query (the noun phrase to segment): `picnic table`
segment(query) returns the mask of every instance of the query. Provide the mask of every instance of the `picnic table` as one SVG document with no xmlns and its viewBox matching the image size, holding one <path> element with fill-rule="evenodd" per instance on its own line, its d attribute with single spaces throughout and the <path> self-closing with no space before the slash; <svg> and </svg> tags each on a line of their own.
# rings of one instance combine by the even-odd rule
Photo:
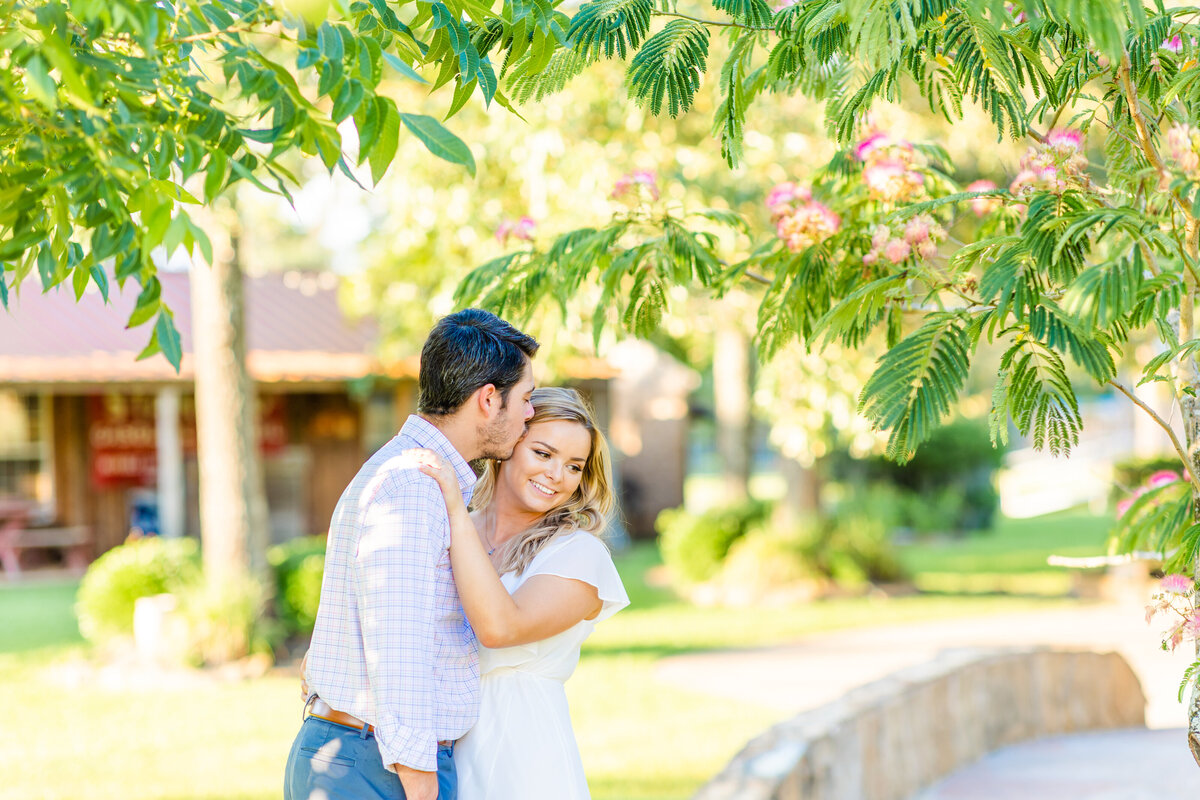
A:
<svg viewBox="0 0 1200 800">
<path fill-rule="evenodd" d="M 82 574 L 89 562 L 91 536 L 87 526 L 47 527 L 31 525 L 38 505 L 22 498 L 0 497 L 0 563 L 7 578 L 16 578 L 21 572 L 20 556 L 23 551 L 39 549 L 54 549 L 63 551 L 68 567 Z"/>
</svg>

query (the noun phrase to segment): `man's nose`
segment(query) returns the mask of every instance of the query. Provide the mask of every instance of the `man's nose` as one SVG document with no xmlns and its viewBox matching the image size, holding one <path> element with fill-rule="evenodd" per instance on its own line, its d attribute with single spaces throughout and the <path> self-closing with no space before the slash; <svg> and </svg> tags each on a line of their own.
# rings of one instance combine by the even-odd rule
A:
<svg viewBox="0 0 1200 800">
<path fill-rule="evenodd" d="M 534 408 L 531 402 L 527 401 L 525 405 L 525 413 L 524 418 L 527 422 L 533 416 L 534 412 Z"/>
</svg>

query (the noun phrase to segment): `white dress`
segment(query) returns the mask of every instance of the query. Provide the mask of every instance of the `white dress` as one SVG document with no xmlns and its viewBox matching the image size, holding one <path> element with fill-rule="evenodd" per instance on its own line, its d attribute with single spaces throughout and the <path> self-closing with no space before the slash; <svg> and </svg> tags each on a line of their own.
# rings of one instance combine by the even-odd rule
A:
<svg viewBox="0 0 1200 800">
<path fill-rule="evenodd" d="M 596 587 L 603 606 L 595 620 L 585 620 L 552 637 L 531 644 L 495 649 L 480 647 L 481 704 L 478 722 L 457 744 L 453 755 L 458 775 L 458 800 L 586 800 L 590 797 L 571 725 L 564 683 L 578 664 L 581 645 L 598 623 L 628 605 L 629 600 L 606 547 L 590 533 L 574 532 L 550 543 L 520 575 L 506 574 L 500 577 L 510 594 L 532 576 L 548 574 L 580 580 Z"/>
</svg>

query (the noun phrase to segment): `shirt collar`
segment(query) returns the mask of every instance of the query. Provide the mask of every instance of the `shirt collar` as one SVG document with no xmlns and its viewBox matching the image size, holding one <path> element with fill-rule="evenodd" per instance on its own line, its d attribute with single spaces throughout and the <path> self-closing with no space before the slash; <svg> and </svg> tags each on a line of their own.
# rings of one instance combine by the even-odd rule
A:
<svg viewBox="0 0 1200 800">
<path fill-rule="evenodd" d="M 404 436 L 411 439 L 420 446 L 436 452 L 448 461 L 455 471 L 459 486 L 465 497 L 469 497 L 473 490 L 477 477 L 468 463 L 438 428 L 420 416 L 413 414 L 408 417 L 400 432 Z"/>
</svg>

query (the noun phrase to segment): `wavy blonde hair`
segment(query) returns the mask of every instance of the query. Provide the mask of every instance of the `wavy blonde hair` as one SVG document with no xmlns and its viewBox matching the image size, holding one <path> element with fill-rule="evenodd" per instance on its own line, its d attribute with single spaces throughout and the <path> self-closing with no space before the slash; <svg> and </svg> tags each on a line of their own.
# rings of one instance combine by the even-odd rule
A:
<svg viewBox="0 0 1200 800">
<path fill-rule="evenodd" d="M 591 447 L 578 487 L 568 500 L 547 512 L 537 523 L 501 545 L 502 556 L 499 571 L 521 573 L 541 550 L 557 537 L 576 531 L 584 531 L 600 537 L 615 506 L 610 454 L 606 440 L 596 424 L 594 411 L 577 390 L 559 387 L 536 388 L 531 397 L 534 413 L 528 422 L 529 426 L 542 422 L 565 420 L 582 425 L 590 433 Z M 471 509 L 483 509 L 493 500 L 498 473 L 504 462 L 489 460 L 485 464 L 473 491 Z"/>
</svg>

